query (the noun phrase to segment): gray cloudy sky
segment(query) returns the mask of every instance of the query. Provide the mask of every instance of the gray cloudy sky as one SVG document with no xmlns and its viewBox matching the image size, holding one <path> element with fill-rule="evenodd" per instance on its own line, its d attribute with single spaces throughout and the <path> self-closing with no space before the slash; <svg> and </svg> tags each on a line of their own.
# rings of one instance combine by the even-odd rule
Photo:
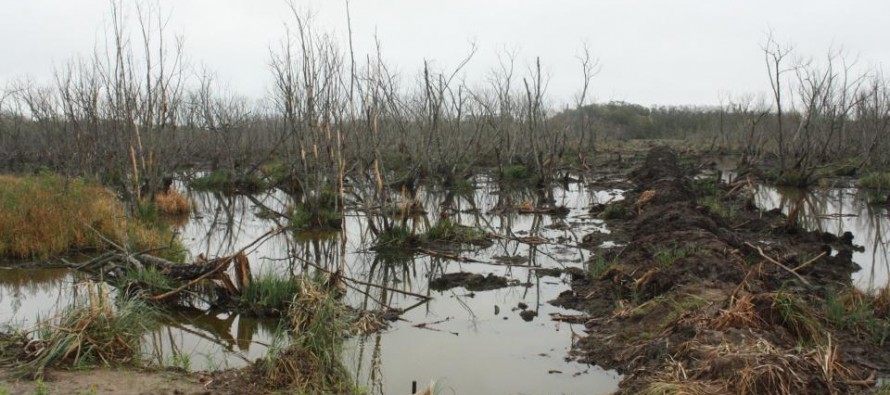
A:
<svg viewBox="0 0 890 395">
<path fill-rule="evenodd" d="M 575 57 L 585 40 L 603 66 L 592 87 L 596 101 L 622 100 L 644 104 L 716 104 L 721 91 L 736 94 L 764 92 L 768 87 L 760 44 L 771 27 L 780 41 L 792 43 L 800 56 L 823 56 L 830 46 L 842 46 L 865 67 L 890 65 L 890 25 L 885 21 L 890 13 L 890 2 L 882 0 L 809 1 L 747 0 L 604 0 L 352 0 L 351 7 L 357 53 L 365 53 L 372 45 L 375 31 L 381 40 L 385 57 L 404 75 L 413 77 L 426 57 L 442 67 L 454 67 L 475 40 L 479 50 L 468 69 L 472 80 L 494 66 L 498 49 L 516 48 L 523 66 L 539 55 L 551 79 L 549 93 L 554 102 L 565 102 L 579 89 L 580 69 Z M 168 31 L 185 36 L 185 51 L 193 64 L 204 63 L 234 90 L 250 96 L 261 96 L 269 85 L 269 47 L 282 39 L 289 11 L 283 0 L 158 0 L 163 10 L 172 14 Z M 48 81 L 55 66 L 76 55 L 90 53 L 97 39 L 101 39 L 108 19 L 109 0 L 0 0 L 0 83 L 25 76 Z M 344 0 L 298 1 L 301 6 L 316 11 L 318 28 L 334 31 L 345 38 L 346 29 Z"/>
</svg>

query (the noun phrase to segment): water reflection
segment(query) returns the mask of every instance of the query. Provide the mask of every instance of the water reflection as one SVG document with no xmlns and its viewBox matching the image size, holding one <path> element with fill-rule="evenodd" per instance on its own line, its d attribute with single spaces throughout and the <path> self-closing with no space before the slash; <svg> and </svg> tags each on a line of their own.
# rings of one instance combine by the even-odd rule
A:
<svg viewBox="0 0 890 395">
<path fill-rule="evenodd" d="M 443 217 L 496 235 L 491 246 L 461 246 L 448 252 L 473 259 L 472 263 L 407 252 L 376 253 L 370 248 L 383 222 L 393 220 L 359 204 L 345 215 L 342 231 L 317 234 L 282 232 L 247 250 L 254 275 L 269 272 L 285 275 L 335 270 L 352 279 L 345 300 L 353 306 L 370 310 L 397 308 L 407 312 L 385 332 L 350 338 L 344 358 L 359 383 L 375 394 L 408 393 L 412 382 L 439 381 L 446 393 L 607 393 L 615 390 L 618 378 L 614 373 L 564 360 L 571 346 L 573 329 L 568 324 L 549 321 L 549 313 L 573 313 L 546 304 L 569 287 L 562 278 L 536 276 L 536 268 L 581 267 L 589 252 L 579 247 L 583 235 L 593 231 L 608 232 L 602 222 L 586 213 L 592 203 L 621 199 L 621 190 L 595 191 L 576 183 L 542 192 L 532 189 L 503 190 L 489 180 L 480 177 L 477 189 L 460 193 L 436 187 L 419 187 L 414 193 L 390 194 L 393 205 L 410 202 L 414 209 L 395 219 L 418 233 L 427 230 Z M 277 323 L 214 310 L 199 304 L 172 312 L 160 330 L 151 333 L 145 351 L 159 363 L 185 365 L 192 370 L 237 367 L 265 355 L 279 328 Z M 176 227 L 191 257 L 228 255 L 243 248 L 270 230 L 287 223 L 273 212 L 284 212 L 294 199 L 282 191 L 275 190 L 252 197 L 190 192 L 196 215 L 189 221 Z M 3 317 L 34 317 L 34 311 L 51 297 L 64 302 L 71 298 L 63 294 L 75 280 L 65 271 L 28 282 L 24 276 L 0 276 Z M 491 291 L 471 292 L 461 288 L 435 292 L 428 287 L 431 280 L 451 271 L 501 275 L 524 284 Z M 534 207 L 564 207 L 569 211 L 563 216 L 517 213 L 515 207 L 527 204 Z M 520 316 L 520 302 L 538 314 L 526 323 Z M 349 196 L 359 197 L 372 193 L 354 186 Z"/>
<path fill-rule="evenodd" d="M 890 221 L 886 208 L 869 204 L 868 192 L 852 188 L 831 188 L 811 190 L 789 189 L 760 186 L 755 199 L 759 206 L 767 210 L 780 209 L 787 214 L 797 211 L 797 220 L 806 229 L 818 230 L 838 235 L 850 231 L 854 236 L 854 244 L 862 246 L 863 250 L 854 252 L 853 260 L 863 268 L 852 275 L 854 283 L 862 289 L 874 289 L 890 284 L 890 256 L 888 256 L 888 239 L 887 231 Z"/>
</svg>

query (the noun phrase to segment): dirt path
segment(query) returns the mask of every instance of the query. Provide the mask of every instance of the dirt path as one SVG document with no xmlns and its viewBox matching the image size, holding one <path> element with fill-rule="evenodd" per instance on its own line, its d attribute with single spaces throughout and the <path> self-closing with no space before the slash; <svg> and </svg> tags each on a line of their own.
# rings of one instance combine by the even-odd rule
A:
<svg viewBox="0 0 890 395">
<path fill-rule="evenodd" d="M 890 295 L 866 295 L 852 287 L 849 275 L 858 268 L 852 261 L 852 237 L 801 231 L 778 212 L 759 212 L 740 188 L 706 188 L 689 178 L 679 166 L 677 155 L 664 147 L 651 150 L 644 164 L 630 175 L 638 187 L 619 208 L 613 208 L 609 227 L 623 231 L 629 241 L 625 247 L 596 250 L 587 273 L 574 274 L 572 288 L 551 303 L 588 312 L 589 316 L 583 320 L 587 334 L 574 345 L 575 358 L 625 374 L 619 393 L 782 394 L 858 393 L 868 391 L 877 376 L 890 370 L 890 351 L 883 340 L 890 331 Z"/>
<path fill-rule="evenodd" d="M 43 381 L 21 380 L 10 379 L 7 372 L 0 372 L 4 379 L 0 379 L 0 392 L 5 389 L 10 395 L 21 394 L 89 394 L 132 395 L 138 394 L 167 395 L 183 395 L 216 394 L 204 388 L 197 377 L 174 372 L 153 372 L 126 370 L 98 369 L 79 371 L 51 371 Z"/>
</svg>

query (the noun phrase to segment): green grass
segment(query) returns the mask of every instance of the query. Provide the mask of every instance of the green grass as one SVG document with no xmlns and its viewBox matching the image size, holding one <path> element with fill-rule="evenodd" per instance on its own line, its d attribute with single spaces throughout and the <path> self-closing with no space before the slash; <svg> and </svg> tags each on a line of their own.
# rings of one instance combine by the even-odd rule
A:
<svg viewBox="0 0 890 395">
<path fill-rule="evenodd" d="M 459 224 L 449 219 L 439 219 L 421 238 L 426 241 L 432 241 L 458 243 L 471 243 L 478 242 L 486 239 L 486 234 L 480 229 Z"/>
<path fill-rule="evenodd" d="M 399 248 L 405 248 L 414 246 L 419 243 L 419 238 L 411 232 L 408 228 L 400 226 L 394 226 L 383 231 L 379 234 L 374 247 L 380 249 Z"/>
<path fill-rule="evenodd" d="M 675 245 L 673 246 L 656 252 L 653 257 L 657 265 L 662 268 L 666 268 L 671 266 L 678 260 L 687 256 L 689 251 L 684 247 Z"/>
<path fill-rule="evenodd" d="M 804 171 L 796 169 L 786 169 L 779 172 L 771 172 L 766 175 L 768 180 L 772 181 L 776 186 L 784 186 L 800 188 L 806 188 L 812 185 L 815 180 L 811 172 Z"/>
<path fill-rule="evenodd" d="M 465 178 L 459 178 L 454 181 L 452 188 L 456 193 L 462 194 L 466 194 L 474 191 L 476 187 L 473 181 Z"/>
<path fill-rule="evenodd" d="M 842 292 L 829 292 L 826 296 L 824 306 L 824 314 L 827 320 L 832 326 L 841 330 L 870 336 L 878 345 L 883 345 L 890 333 L 890 323 L 887 319 L 878 317 L 872 297 L 855 290 L 849 290 Z"/>
<path fill-rule="evenodd" d="M 873 172 L 864 176 L 859 179 L 859 186 L 866 188 L 879 189 L 886 190 L 890 189 L 890 172 Z"/>
<path fill-rule="evenodd" d="M 606 272 L 614 266 L 614 262 L 605 258 L 601 255 L 597 255 L 594 259 L 588 263 L 588 272 L 591 278 L 595 280 L 599 280 Z"/>
<path fill-rule="evenodd" d="M 775 295 L 772 305 L 772 309 L 777 313 L 780 320 L 779 324 L 783 326 L 800 341 L 806 343 L 819 343 L 825 331 L 819 320 L 819 317 L 816 311 L 802 299 L 788 292 L 780 291 Z"/>
<path fill-rule="evenodd" d="M 716 177 L 704 177 L 697 179 L 693 180 L 692 187 L 693 185 L 693 191 L 697 197 L 708 196 L 716 196 L 718 189 L 718 181 Z"/>
<path fill-rule="evenodd" d="M 134 269 L 127 271 L 125 277 L 121 280 L 122 286 L 129 287 L 144 291 L 151 294 L 158 294 L 175 289 L 181 285 L 160 273 L 154 267 L 150 267 L 143 270 Z"/>
<path fill-rule="evenodd" d="M 306 280 L 301 285 L 301 289 L 289 313 L 291 331 L 280 331 L 270 350 L 267 358 L 257 364 L 270 386 L 307 394 L 323 393 L 340 394 L 357 393 L 358 391 L 345 364 L 341 360 L 344 340 L 352 326 L 347 317 L 347 309 L 335 295 L 324 291 L 322 286 L 315 281 Z"/>
<path fill-rule="evenodd" d="M 671 309 L 669 313 L 665 317 L 664 321 L 666 325 L 676 320 L 686 313 L 699 310 L 708 305 L 708 301 L 702 297 L 692 294 L 687 294 L 682 296 L 678 296 L 668 301 L 670 303 Z"/>
<path fill-rule="evenodd" d="M 239 307 L 244 310 L 253 312 L 262 315 L 271 315 L 275 316 L 284 314 L 288 311 L 295 296 L 299 293 L 300 289 L 298 281 L 290 276 L 283 276 L 268 272 L 256 277 L 242 290 L 238 300 Z"/>
<path fill-rule="evenodd" d="M 715 196 L 705 196 L 698 199 L 698 203 L 705 207 L 714 215 L 730 220 L 732 220 L 738 216 L 738 208 L 730 202 L 723 202 Z"/>
<path fill-rule="evenodd" d="M 50 393 L 49 388 L 46 384 L 42 379 L 38 379 L 35 384 L 34 395 L 49 395 Z"/>
<path fill-rule="evenodd" d="M 303 204 L 299 204 L 291 209 L 289 213 L 290 223 L 291 227 L 298 230 L 337 229 L 342 219 L 341 213 L 332 208 L 320 207 L 317 213 L 309 207 Z"/>
<path fill-rule="evenodd" d="M 625 202 L 620 201 L 618 202 L 613 202 L 606 205 L 603 211 L 600 215 L 603 219 L 621 219 L 626 218 L 627 214 L 627 210 Z"/>
<path fill-rule="evenodd" d="M 531 177 L 531 172 L 526 166 L 522 165 L 511 165 L 503 168 L 502 179 L 510 181 L 526 180 Z"/>
</svg>

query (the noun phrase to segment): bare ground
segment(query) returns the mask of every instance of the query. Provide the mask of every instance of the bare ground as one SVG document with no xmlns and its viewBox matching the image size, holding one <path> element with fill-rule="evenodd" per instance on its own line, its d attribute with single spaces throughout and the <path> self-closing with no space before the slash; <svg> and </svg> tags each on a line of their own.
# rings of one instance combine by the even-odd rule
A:
<svg viewBox="0 0 890 395">
<path fill-rule="evenodd" d="M 866 295 L 852 287 L 849 275 L 858 268 L 852 261 L 852 235 L 838 236 L 800 230 L 780 212 L 759 212 L 743 188 L 721 187 L 710 201 L 704 198 L 670 149 L 652 149 L 644 164 L 630 175 L 637 187 L 626 199 L 623 218 L 608 220 L 609 228 L 624 235 L 627 245 L 617 248 L 598 248 L 587 273 L 573 273 L 572 290 L 564 292 L 553 304 L 584 311 L 589 315 L 583 320 L 586 334 L 575 343 L 573 355 L 577 360 L 616 370 L 625 375 L 618 393 L 773 394 L 810 394 L 863 393 L 871 390 L 876 378 L 890 371 L 890 351 L 884 341 L 888 328 L 887 295 Z"/>
</svg>

